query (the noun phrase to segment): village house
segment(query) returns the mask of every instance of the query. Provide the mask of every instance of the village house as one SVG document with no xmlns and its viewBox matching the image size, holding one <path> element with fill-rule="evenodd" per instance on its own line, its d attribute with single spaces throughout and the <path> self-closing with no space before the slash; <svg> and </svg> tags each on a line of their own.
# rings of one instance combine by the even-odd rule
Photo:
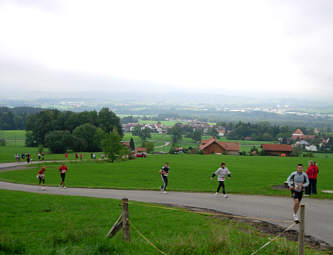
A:
<svg viewBox="0 0 333 255">
<path fill-rule="evenodd" d="M 220 154 L 235 155 L 239 155 L 240 148 L 240 144 L 238 143 L 224 142 L 217 141 L 214 137 L 209 138 L 211 139 L 201 141 L 200 150 L 203 151 L 204 154 Z"/>
<path fill-rule="evenodd" d="M 121 141 L 120 143 L 128 148 L 130 148 L 130 146 L 129 142 Z"/>
<path fill-rule="evenodd" d="M 219 137 L 223 137 L 225 134 L 225 129 L 219 129 L 217 130 Z"/>
<path fill-rule="evenodd" d="M 308 151 L 315 152 L 319 151 L 318 150 L 317 146 L 313 145 L 308 145 L 310 146 L 305 146 L 305 149 Z"/>
<path fill-rule="evenodd" d="M 287 144 L 262 144 L 261 147 L 265 154 L 265 155 L 280 156 L 285 155 L 287 156 L 291 154 L 293 149 L 292 150 L 292 146 Z"/>
<path fill-rule="evenodd" d="M 304 134 L 301 129 L 297 129 L 292 135 L 292 140 L 304 140 L 308 139 L 311 140 L 315 138 L 315 136 L 313 135 L 304 135 Z"/>
</svg>

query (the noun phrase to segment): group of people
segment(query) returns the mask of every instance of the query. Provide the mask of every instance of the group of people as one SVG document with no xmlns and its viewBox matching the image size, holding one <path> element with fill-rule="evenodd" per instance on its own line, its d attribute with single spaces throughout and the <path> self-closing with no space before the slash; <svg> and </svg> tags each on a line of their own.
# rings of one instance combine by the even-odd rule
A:
<svg viewBox="0 0 333 255">
<path fill-rule="evenodd" d="M 221 167 L 219 168 L 212 174 L 211 179 L 213 179 L 216 175 L 219 183 L 215 195 L 219 195 L 218 194 L 222 186 L 222 192 L 224 197 L 226 198 L 228 197 L 226 193 L 225 188 L 224 182 L 226 178 L 226 176 L 229 180 L 231 178 L 231 174 L 227 167 L 225 162 L 221 162 Z M 165 162 L 165 163 L 159 171 L 163 183 L 162 184 L 160 187 L 161 193 L 162 191 L 165 195 L 167 192 L 166 190 L 168 183 L 169 166 L 168 162 Z"/>
<path fill-rule="evenodd" d="M 297 224 L 299 221 L 297 214 L 301 200 L 302 200 L 304 189 L 307 197 L 312 193 L 317 195 L 317 178 L 319 170 L 316 162 L 312 161 L 309 162 L 309 166 L 306 172 L 303 172 L 303 164 L 297 164 L 297 171 L 292 172 L 287 179 L 288 185 L 291 192 L 291 196 L 294 200 L 293 211 L 293 219 Z M 222 188 L 223 197 L 227 198 L 228 197 L 225 190 L 225 183 L 226 178 L 231 179 L 231 174 L 229 170 L 226 166 L 226 162 L 222 162 L 220 167 L 214 172 L 210 178 L 212 179 L 216 176 L 219 183 L 215 195 L 217 196 L 221 188 Z M 160 189 L 163 193 L 167 193 L 166 188 L 168 184 L 169 166 L 168 162 L 166 162 L 160 171 L 161 176 L 163 183 Z"/>
<path fill-rule="evenodd" d="M 316 188 L 318 172 L 319 172 L 317 164 L 313 161 L 309 161 L 309 166 L 306 172 L 303 172 L 303 165 L 298 163 L 297 167 L 297 171 L 292 172 L 287 179 L 288 185 L 291 191 L 291 195 L 294 200 L 293 213 L 293 220 L 298 223 L 299 221 L 297 214 L 301 200 L 302 200 L 304 189 L 306 195 L 315 194 L 317 193 L 317 188 Z M 217 175 L 218 185 L 215 195 L 217 196 L 222 188 L 223 197 L 227 198 L 225 183 L 226 178 L 231 179 L 231 174 L 229 170 L 226 166 L 226 162 L 222 162 L 220 167 L 211 175 L 210 179 L 212 179 Z M 162 166 L 159 172 L 163 183 L 160 188 L 161 192 L 165 194 L 167 193 L 168 177 L 170 168 L 169 167 L 169 163 L 165 162 L 164 166 Z M 68 169 L 64 162 L 59 168 L 61 180 L 60 186 L 65 188 L 65 177 Z M 39 179 L 39 185 L 42 184 L 43 185 L 42 190 L 45 190 L 45 174 L 46 168 L 44 165 L 38 172 L 37 178 Z"/>
<path fill-rule="evenodd" d="M 59 185 L 60 187 L 65 188 L 65 177 L 68 170 L 68 169 L 64 162 L 59 168 L 60 175 L 61 181 L 61 183 Z M 38 172 L 37 177 L 39 181 L 39 186 L 41 183 L 43 187 L 40 189 L 45 190 L 45 174 L 46 168 L 44 165 Z"/>
<path fill-rule="evenodd" d="M 30 163 L 32 159 L 32 157 L 30 153 L 21 153 L 21 155 L 17 153 L 14 156 L 16 160 L 16 162 L 19 162 L 22 158 L 22 160 L 26 160 L 28 164 L 29 163 Z M 46 155 L 42 152 L 43 153 L 38 152 L 37 155 L 38 160 L 44 160 L 45 156 Z"/>
</svg>

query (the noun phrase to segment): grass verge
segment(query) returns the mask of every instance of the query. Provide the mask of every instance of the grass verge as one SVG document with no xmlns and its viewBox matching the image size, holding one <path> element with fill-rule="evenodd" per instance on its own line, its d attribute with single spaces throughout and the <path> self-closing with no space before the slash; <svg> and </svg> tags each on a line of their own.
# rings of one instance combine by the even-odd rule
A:
<svg viewBox="0 0 333 255">
<path fill-rule="evenodd" d="M 135 231 L 131 230 L 131 243 L 127 244 L 121 240 L 121 233 L 113 239 L 108 239 L 104 237 L 121 212 L 120 201 L 109 199 L 71 197 L 0 190 L 0 254 L 141 254 L 160 254 L 146 243 Z M 271 236 L 260 232 L 248 224 L 228 219 L 221 219 L 210 216 L 205 216 L 186 212 L 141 206 L 144 203 L 131 203 L 129 207 L 129 213 L 131 221 L 140 231 L 158 247 L 167 254 L 184 255 L 200 254 L 204 255 L 217 254 L 231 255 L 249 254 L 264 244 Z M 266 248 L 262 254 L 297 254 L 297 243 L 281 238 Z M 329 253 L 306 248 L 305 254 L 320 255 Z"/>
</svg>

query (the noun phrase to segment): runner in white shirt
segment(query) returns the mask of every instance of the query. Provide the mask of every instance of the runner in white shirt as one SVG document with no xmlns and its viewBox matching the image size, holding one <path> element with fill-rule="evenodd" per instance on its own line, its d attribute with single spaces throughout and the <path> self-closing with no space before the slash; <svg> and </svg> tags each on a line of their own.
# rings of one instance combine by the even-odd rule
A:
<svg viewBox="0 0 333 255">
<path fill-rule="evenodd" d="M 218 177 L 219 184 L 216 192 L 215 195 L 218 195 L 218 191 L 219 192 L 221 187 L 222 187 L 222 191 L 225 198 L 229 197 L 226 195 L 224 182 L 227 175 L 229 180 L 231 177 L 231 176 L 230 172 L 226 166 L 226 163 L 222 162 L 221 164 L 221 168 L 217 169 L 212 175 L 211 178 L 212 180 L 215 176 L 219 176 Z"/>
</svg>

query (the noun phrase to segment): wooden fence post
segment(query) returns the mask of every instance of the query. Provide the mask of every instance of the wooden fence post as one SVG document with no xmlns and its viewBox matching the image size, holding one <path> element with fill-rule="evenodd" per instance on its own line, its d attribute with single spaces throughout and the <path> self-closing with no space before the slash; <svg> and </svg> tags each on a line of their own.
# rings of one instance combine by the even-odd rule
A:
<svg viewBox="0 0 333 255">
<path fill-rule="evenodd" d="M 298 255 L 304 255 L 304 238 L 305 220 L 305 205 L 303 204 L 301 204 L 300 219 L 299 231 L 298 236 Z"/>
<path fill-rule="evenodd" d="M 123 198 L 122 201 L 122 218 L 123 236 L 123 240 L 130 242 L 130 230 L 129 221 L 128 204 L 128 200 L 127 198 Z"/>
</svg>

